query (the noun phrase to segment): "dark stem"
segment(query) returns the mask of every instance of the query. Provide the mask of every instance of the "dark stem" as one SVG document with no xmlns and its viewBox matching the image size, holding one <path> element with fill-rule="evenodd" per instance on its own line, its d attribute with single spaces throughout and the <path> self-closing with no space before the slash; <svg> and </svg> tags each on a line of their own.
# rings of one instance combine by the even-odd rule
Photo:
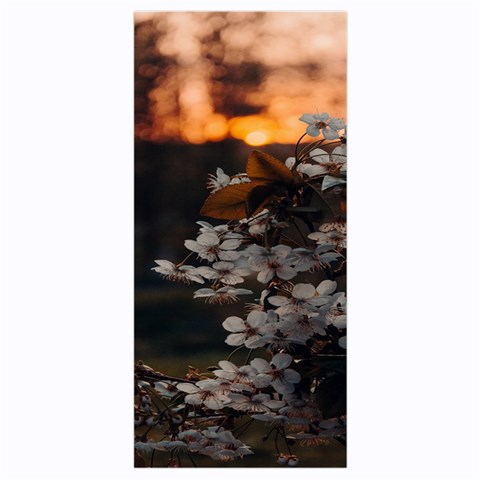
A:
<svg viewBox="0 0 480 480">
<path fill-rule="evenodd" d="M 291 170 L 293 170 L 298 162 L 298 148 L 301 141 L 307 134 L 307 132 L 305 132 L 299 139 L 295 147 L 295 163 Z"/>
<path fill-rule="evenodd" d="M 241 345 L 238 347 L 232 352 L 231 353 L 227 358 L 227 361 L 231 361 L 230 360 L 237 351 L 241 350 L 241 349 L 245 346 Z"/>
</svg>

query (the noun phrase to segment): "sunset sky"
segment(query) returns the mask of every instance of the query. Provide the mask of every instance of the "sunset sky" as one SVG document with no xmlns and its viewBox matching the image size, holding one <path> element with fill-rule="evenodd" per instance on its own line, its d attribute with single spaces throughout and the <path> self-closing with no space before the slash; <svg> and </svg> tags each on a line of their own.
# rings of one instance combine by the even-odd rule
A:
<svg viewBox="0 0 480 480">
<path fill-rule="evenodd" d="M 135 15 L 136 32 L 135 67 L 135 132 L 137 138 L 160 143 L 171 142 L 199 144 L 233 137 L 254 146 L 272 143 L 295 143 L 306 128 L 298 119 L 303 113 L 326 113 L 346 119 L 346 14 L 341 12 L 334 13 L 252 12 L 140 12 Z"/>
</svg>

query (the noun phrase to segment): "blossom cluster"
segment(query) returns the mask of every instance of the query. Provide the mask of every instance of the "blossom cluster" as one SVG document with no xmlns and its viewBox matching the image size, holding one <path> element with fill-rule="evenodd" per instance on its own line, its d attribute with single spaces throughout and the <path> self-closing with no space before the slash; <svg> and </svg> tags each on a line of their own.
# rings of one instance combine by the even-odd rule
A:
<svg viewBox="0 0 480 480">
<path fill-rule="evenodd" d="M 252 448 L 241 441 L 238 434 L 252 422 L 269 425 L 284 441 L 288 452 L 281 452 L 275 440 L 275 458 L 279 465 L 296 466 L 301 459 L 291 452 L 290 445 L 319 446 L 333 439 L 345 442 L 346 416 L 342 407 L 330 408 L 324 399 L 340 384 L 339 397 L 345 396 L 343 384 L 346 347 L 346 293 L 339 288 L 338 278 L 344 275 L 346 262 L 346 127 L 343 120 L 323 114 L 303 114 L 300 120 L 308 124 L 306 135 L 324 138 L 295 149 L 295 155 L 282 161 L 257 152 L 248 160 L 246 173 L 227 175 L 221 167 L 208 177 L 207 185 L 210 195 L 205 212 L 214 218 L 226 220 L 218 225 L 199 220 L 196 238 L 184 240 L 187 256 L 179 264 L 165 259 L 156 260 L 153 270 L 168 280 L 203 286 L 194 291 L 193 297 L 217 305 L 239 301 L 241 296 L 254 295 L 254 302 L 245 305 L 244 316 L 228 316 L 221 324 L 227 333 L 225 343 L 236 348 L 228 359 L 222 360 L 208 373 L 191 372 L 181 379 L 169 377 L 142 365 L 136 369 L 136 394 L 135 426 L 139 429 L 135 445 L 136 451 L 143 456 L 157 452 L 168 452 L 171 466 L 181 466 L 181 454 L 207 456 L 214 460 L 234 460 L 254 453 Z M 249 352 L 247 360 L 241 365 L 234 364 L 231 357 L 242 349 Z M 158 408 L 153 400 L 156 396 L 164 407 Z M 248 422 L 239 426 L 234 423 L 246 418 Z M 161 439 L 149 438 L 154 431 Z"/>
</svg>

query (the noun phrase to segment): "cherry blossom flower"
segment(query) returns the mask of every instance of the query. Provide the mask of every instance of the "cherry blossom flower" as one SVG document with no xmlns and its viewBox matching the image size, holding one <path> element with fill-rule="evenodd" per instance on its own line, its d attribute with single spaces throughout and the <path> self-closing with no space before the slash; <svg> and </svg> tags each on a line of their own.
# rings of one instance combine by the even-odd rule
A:
<svg viewBox="0 0 480 480">
<path fill-rule="evenodd" d="M 300 382 L 301 378 L 300 374 L 295 370 L 287 368 L 291 363 L 293 359 L 291 355 L 284 353 L 277 353 L 272 359 L 270 363 L 263 359 L 259 358 L 253 359 L 250 363 L 259 373 L 253 382 L 257 388 L 263 388 L 270 385 L 279 393 L 284 394 L 293 392 L 295 388 L 294 384 Z"/>
<path fill-rule="evenodd" d="M 210 458 L 224 461 L 233 460 L 238 457 L 241 458 L 245 455 L 253 454 L 249 447 L 239 440 L 235 438 L 231 432 L 222 428 L 214 427 L 209 427 L 208 429 L 203 431 L 202 433 L 207 440 L 209 444 L 199 452 L 212 457 Z"/>
<path fill-rule="evenodd" d="M 345 127 L 343 120 L 336 118 L 330 118 L 329 114 L 325 112 L 321 114 L 303 114 L 299 119 L 299 120 L 308 124 L 309 125 L 306 130 L 309 135 L 313 137 L 318 137 L 321 131 L 325 139 L 335 139 L 339 138 L 338 130 L 344 129 Z"/>
<path fill-rule="evenodd" d="M 315 311 L 317 306 L 323 305 L 329 302 L 329 299 L 319 295 L 314 286 L 310 284 L 300 283 L 293 287 L 290 297 L 282 296 L 279 295 L 270 297 L 268 300 L 272 305 L 277 306 L 276 313 L 280 315 L 291 313 L 298 313 L 307 314 Z"/>
<path fill-rule="evenodd" d="M 341 153 L 338 146 L 334 151 L 338 152 L 330 154 L 321 148 L 314 148 L 310 153 L 310 159 L 316 163 L 308 163 L 304 161 L 297 166 L 296 170 L 300 173 L 309 177 L 317 177 L 323 175 L 327 175 L 333 177 L 337 177 L 344 176 L 346 171 L 346 156 Z"/>
<path fill-rule="evenodd" d="M 157 392 L 163 397 L 167 397 L 170 398 L 174 396 L 178 393 L 176 387 L 172 384 L 165 382 L 160 381 L 154 383 L 154 387 Z"/>
<path fill-rule="evenodd" d="M 233 391 L 249 391 L 253 390 L 252 381 L 258 373 L 256 369 L 250 365 L 246 365 L 239 367 L 227 360 L 223 360 L 218 363 L 220 368 L 212 372 L 219 378 L 231 381 L 230 388 Z"/>
<path fill-rule="evenodd" d="M 203 266 L 201 267 L 197 267 L 197 273 L 207 279 L 214 281 L 218 281 L 226 285 L 233 285 L 244 282 L 243 277 L 247 276 L 251 274 L 251 270 L 247 268 L 236 267 L 234 262 L 219 261 L 212 264 L 212 267 Z"/>
<path fill-rule="evenodd" d="M 204 281 L 198 273 L 196 268 L 192 266 L 186 265 L 182 265 L 178 266 L 167 260 L 155 260 L 158 266 L 151 269 L 160 274 L 165 278 L 172 281 L 181 281 L 186 284 L 190 284 L 192 281 L 203 285 Z"/>
<path fill-rule="evenodd" d="M 331 301 L 329 310 L 326 312 L 325 319 L 328 324 L 333 324 L 337 329 L 342 329 L 346 328 L 347 324 L 346 305 L 346 297 L 344 292 L 339 292 Z"/>
<path fill-rule="evenodd" d="M 282 351 L 288 352 L 289 351 L 293 351 L 296 345 L 306 345 L 306 340 L 304 339 L 296 338 L 278 331 L 274 334 L 267 334 L 252 342 L 250 348 L 254 349 L 257 348 L 267 346 L 267 350 L 270 352 L 275 353 Z"/>
<path fill-rule="evenodd" d="M 247 174 L 241 173 L 242 174 L 237 174 L 233 176 L 230 182 L 230 185 L 240 184 L 243 183 L 250 183 L 251 181 Z"/>
<path fill-rule="evenodd" d="M 285 161 L 285 166 L 290 170 L 292 170 L 296 162 L 296 158 L 294 157 L 288 157 Z"/>
<path fill-rule="evenodd" d="M 212 232 L 202 233 L 197 237 L 196 241 L 190 240 L 185 240 L 185 247 L 190 250 L 197 253 L 199 258 L 201 258 L 213 262 L 220 259 L 221 260 L 229 261 L 236 260 L 240 254 L 234 250 L 240 246 L 241 242 L 238 238 L 232 238 L 221 241 L 218 235 Z"/>
<path fill-rule="evenodd" d="M 205 437 L 204 437 L 200 431 L 191 429 L 180 432 L 178 435 L 178 440 L 182 441 L 186 443 L 189 451 L 194 452 L 199 452 L 203 448 L 206 441 Z"/>
<path fill-rule="evenodd" d="M 300 445 L 305 446 L 315 446 L 328 444 L 330 439 L 340 437 L 344 435 L 346 431 L 346 426 L 344 422 L 338 418 L 333 418 L 325 420 L 316 423 L 309 432 L 300 433 L 295 435 L 295 439 L 300 441 Z"/>
<path fill-rule="evenodd" d="M 211 194 L 223 188 L 228 185 L 229 185 L 230 181 L 230 177 L 224 173 L 224 171 L 220 168 L 216 168 L 216 175 L 210 174 L 208 175 L 207 188 L 211 190 Z"/>
<path fill-rule="evenodd" d="M 244 252 L 248 257 L 250 266 L 252 270 L 259 272 L 257 276 L 257 280 L 262 283 L 268 283 L 275 276 L 284 280 L 289 280 L 297 275 L 297 271 L 291 266 L 292 260 L 290 256 L 291 248 L 285 245 L 277 245 L 269 249 L 256 245 L 250 245 Z"/>
<path fill-rule="evenodd" d="M 293 467 L 298 465 L 299 463 L 299 458 L 295 455 L 289 455 L 288 457 L 287 466 Z"/>
<path fill-rule="evenodd" d="M 206 303 L 213 303 L 224 304 L 233 303 L 238 301 L 238 296 L 241 295 L 252 294 L 253 292 L 247 289 L 237 289 L 230 286 L 227 286 L 216 289 L 208 288 L 203 288 L 195 291 L 192 298 L 206 298 Z"/>
<path fill-rule="evenodd" d="M 228 396 L 232 402 L 228 404 L 229 407 L 239 411 L 243 411 L 251 413 L 269 412 L 272 410 L 277 410 L 285 405 L 285 401 L 271 399 L 269 394 L 262 393 L 251 396 L 235 393 L 230 393 Z"/>
<path fill-rule="evenodd" d="M 321 319 L 318 313 L 290 313 L 283 316 L 282 320 L 278 326 L 278 329 L 287 336 L 291 336 L 305 341 L 317 334 L 324 335 L 326 334 L 325 330 L 326 324 L 322 318 Z"/>
<path fill-rule="evenodd" d="M 200 233 L 210 233 L 216 235 L 221 236 L 222 239 L 227 239 L 231 238 L 242 239 L 244 235 L 231 231 L 230 225 L 223 224 L 214 226 L 208 222 L 202 221 L 195 222 L 202 228 L 199 229 Z"/>
<path fill-rule="evenodd" d="M 179 440 L 165 440 L 157 442 L 157 444 L 160 448 L 158 449 L 174 452 L 186 451 L 188 448 L 187 444 L 183 441 Z"/>
<path fill-rule="evenodd" d="M 279 413 L 290 418 L 301 418 L 309 421 L 308 423 L 322 419 L 322 414 L 316 405 L 314 399 L 307 397 L 301 398 L 292 393 L 283 397 L 283 399 L 288 405 L 280 409 Z"/>
<path fill-rule="evenodd" d="M 193 405 L 203 405 L 212 410 L 221 410 L 229 400 L 227 396 L 219 390 L 220 383 L 215 380 L 202 380 L 195 383 L 180 383 L 177 385 L 177 389 L 188 394 L 185 397 L 185 403 Z"/>
<path fill-rule="evenodd" d="M 341 260 L 344 257 L 333 249 L 336 247 L 332 244 L 325 244 L 317 246 L 315 250 L 313 251 L 309 249 L 301 248 L 297 248 L 293 250 L 291 256 L 294 267 L 297 272 L 312 271 L 325 269 L 325 268 L 330 266 L 333 262 Z"/>
<path fill-rule="evenodd" d="M 289 224 L 286 222 L 282 222 L 278 221 L 272 213 L 268 209 L 264 209 L 254 216 L 250 218 L 240 220 L 240 224 L 244 224 L 248 225 L 248 232 L 252 235 L 264 235 L 266 231 L 272 228 L 286 228 Z"/>
<path fill-rule="evenodd" d="M 159 445 L 159 442 L 148 441 L 146 442 L 136 442 L 134 446 L 138 450 L 148 454 L 156 450 L 164 451 L 165 449 L 163 446 Z"/>
<path fill-rule="evenodd" d="M 308 239 L 309 238 L 315 241 L 317 245 L 335 245 L 336 249 L 340 250 L 347 247 L 346 226 L 345 222 L 332 222 L 320 225 L 318 232 L 314 232 L 308 235 Z"/>
<path fill-rule="evenodd" d="M 255 340 L 259 339 L 262 331 L 262 327 L 266 324 L 267 318 L 267 313 L 258 310 L 254 310 L 250 312 L 245 320 L 235 316 L 228 317 L 222 324 L 222 325 L 227 331 L 232 332 L 225 341 L 228 345 L 237 346 L 244 344 L 248 348 L 252 348 L 251 345 Z"/>
</svg>

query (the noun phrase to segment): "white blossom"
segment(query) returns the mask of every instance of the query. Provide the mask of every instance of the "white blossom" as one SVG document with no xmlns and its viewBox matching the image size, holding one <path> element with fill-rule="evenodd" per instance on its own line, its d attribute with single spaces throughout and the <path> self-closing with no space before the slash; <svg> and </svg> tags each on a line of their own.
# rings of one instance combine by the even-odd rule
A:
<svg viewBox="0 0 480 480">
<path fill-rule="evenodd" d="M 229 185 L 230 181 L 230 176 L 226 175 L 221 168 L 216 168 L 216 175 L 209 174 L 209 178 L 207 182 L 207 188 L 211 190 L 211 193 L 214 193 L 228 185 Z"/>
<path fill-rule="evenodd" d="M 287 336 L 291 336 L 295 338 L 304 340 L 305 341 L 317 334 L 324 335 L 326 334 L 325 330 L 326 324 L 322 318 L 321 319 L 318 313 L 290 313 L 282 316 L 282 322 L 278 325 L 278 329 Z"/>
<path fill-rule="evenodd" d="M 285 401 L 271 399 L 269 394 L 262 393 L 250 396 L 236 393 L 229 393 L 229 397 L 231 401 L 228 406 L 234 410 L 243 411 L 251 413 L 270 412 L 271 410 L 275 410 L 285 405 Z"/>
<path fill-rule="evenodd" d="M 252 348 L 251 345 L 255 340 L 259 339 L 262 331 L 262 327 L 266 324 L 267 318 L 267 313 L 258 310 L 254 310 L 248 314 L 246 320 L 243 320 L 239 317 L 233 316 L 227 318 L 222 324 L 222 325 L 227 331 L 232 332 L 226 339 L 226 344 L 233 346 L 238 346 L 244 344 L 248 348 Z"/>
<path fill-rule="evenodd" d="M 196 268 L 192 266 L 186 265 L 182 265 L 178 266 L 167 260 L 155 260 L 158 266 L 151 269 L 160 274 L 165 278 L 172 281 L 181 281 L 189 285 L 192 281 L 203 285 L 204 281 L 198 273 Z"/>
<path fill-rule="evenodd" d="M 253 382 L 257 388 L 263 388 L 270 385 L 279 393 L 284 394 L 294 392 L 294 384 L 300 382 L 301 378 L 300 374 L 295 370 L 287 368 L 291 363 L 293 359 L 290 354 L 282 353 L 277 353 L 272 359 L 270 363 L 263 359 L 259 358 L 253 359 L 250 363 L 259 373 Z"/>
<path fill-rule="evenodd" d="M 296 270 L 291 266 L 292 260 L 290 256 L 291 248 L 285 245 L 277 245 L 269 249 L 256 245 L 251 245 L 244 251 L 244 255 L 248 255 L 249 263 L 252 270 L 259 272 L 257 276 L 257 280 L 262 283 L 268 283 L 275 276 L 284 280 L 290 280 L 297 274 Z"/>
<path fill-rule="evenodd" d="M 244 282 L 243 277 L 250 275 L 251 270 L 247 268 L 242 268 L 236 267 L 234 262 L 219 261 L 212 264 L 212 267 L 202 266 L 196 269 L 197 273 L 208 280 L 218 281 L 225 285 L 233 285 Z"/>
<path fill-rule="evenodd" d="M 256 369 L 250 365 L 238 366 L 227 360 L 223 360 L 218 363 L 220 369 L 214 370 L 213 373 L 219 378 L 231 381 L 230 388 L 233 391 L 249 391 L 253 390 L 252 381 L 258 373 Z"/>
<path fill-rule="evenodd" d="M 185 397 L 185 403 L 198 406 L 203 404 L 208 408 L 212 410 L 217 410 L 222 409 L 229 400 L 227 396 L 219 390 L 219 382 L 215 380 L 202 380 L 195 383 L 179 383 L 177 386 L 178 390 L 188 393 Z"/>
<path fill-rule="evenodd" d="M 217 289 L 207 288 L 203 288 L 195 291 L 193 295 L 194 298 L 205 298 L 207 303 L 216 303 L 220 304 L 231 303 L 238 301 L 238 296 L 241 295 L 252 294 L 253 292 L 247 289 L 241 289 L 234 288 L 230 286 L 225 286 Z"/>
<path fill-rule="evenodd" d="M 321 114 L 303 114 L 299 119 L 299 120 L 308 124 L 309 125 L 306 130 L 309 135 L 313 137 L 318 137 L 321 131 L 325 139 L 335 139 L 339 138 L 338 131 L 344 129 L 345 127 L 343 120 L 336 118 L 330 118 L 329 114 L 325 112 Z"/>
<path fill-rule="evenodd" d="M 221 241 L 220 237 L 215 233 L 211 232 L 202 233 L 197 237 L 196 241 L 192 240 L 185 240 L 185 247 L 190 250 L 197 253 L 198 257 L 212 262 L 219 260 L 231 261 L 237 259 L 240 254 L 234 250 L 240 246 L 241 242 L 238 238 L 231 238 Z"/>
<path fill-rule="evenodd" d="M 310 284 L 300 283 L 293 287 L 290 297 L 282 296 L 279 295 L 270 297 L 268 298 L 269 303 L 277 307 L 276 311 L 280 316 L 288 313 L 299 313 L 306 314 L 316 311 L 316 307 L 323 305 L 329 302 L 329 299 L 322 295 L 319 295 L 314 286 Z"/>
</svg>

